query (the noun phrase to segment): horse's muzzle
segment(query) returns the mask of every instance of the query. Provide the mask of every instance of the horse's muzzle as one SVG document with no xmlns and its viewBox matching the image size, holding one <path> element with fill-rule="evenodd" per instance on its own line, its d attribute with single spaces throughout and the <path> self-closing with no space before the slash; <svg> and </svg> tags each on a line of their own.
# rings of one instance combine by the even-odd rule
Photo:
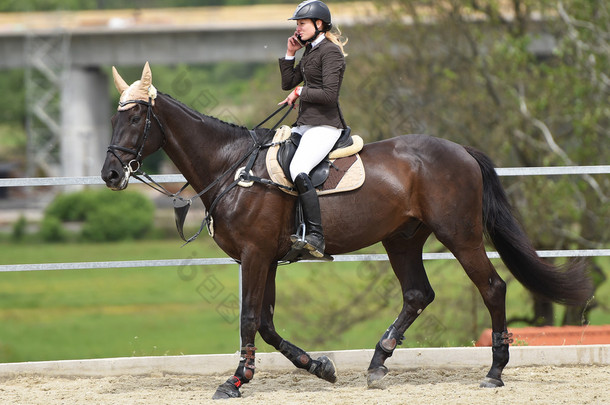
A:
<svg viewBox="0 0 610 405">
<path fill-rule="evenodd" d="M 114 169 L 108 169 L 102 171 L 102 178 L 106 184 L 107 187 L 113 190 L 117 191 L 124 190 L 128 186 L 130 174 L 128 171 L 118 171 Z"/>
</svg>

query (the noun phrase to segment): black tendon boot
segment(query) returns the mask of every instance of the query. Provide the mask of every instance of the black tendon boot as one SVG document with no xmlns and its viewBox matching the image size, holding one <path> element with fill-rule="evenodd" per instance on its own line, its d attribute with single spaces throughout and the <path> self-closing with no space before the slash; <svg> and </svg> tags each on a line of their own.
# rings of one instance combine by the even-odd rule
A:
<svg viewBox="0 0 610 405">
<path fill-rule="evenodd" d="M 324 255 L 325 244 L 321 222 L 320 206 L 317 194 L 309 176 L 305 173 L 299 173 L 294 182 L 299 193 L 299 197 L 302 207 L 306 230 L 305 241 L 298 235 L 292 235 L 291 240 L 293 243 L 293 248 L 299 250 L 303 248 L 309 250 L 311 255 L 321 259 Z"/>
</svg>

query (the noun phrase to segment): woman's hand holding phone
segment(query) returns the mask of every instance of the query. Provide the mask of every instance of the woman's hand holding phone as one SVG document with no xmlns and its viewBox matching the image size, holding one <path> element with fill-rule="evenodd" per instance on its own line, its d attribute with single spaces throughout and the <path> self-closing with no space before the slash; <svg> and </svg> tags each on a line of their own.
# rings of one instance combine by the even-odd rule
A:
<svg viewBox="0 0 610 405">
<path fill-rule="evenodd" d="M 296 32 L 292 35 L 292 36 L 288 38 L 287 45 L 287 55 L 292 56 L 294 56 L 296 52 L 304 46 L 303 42 L 301 41 Z"/>
</svg>

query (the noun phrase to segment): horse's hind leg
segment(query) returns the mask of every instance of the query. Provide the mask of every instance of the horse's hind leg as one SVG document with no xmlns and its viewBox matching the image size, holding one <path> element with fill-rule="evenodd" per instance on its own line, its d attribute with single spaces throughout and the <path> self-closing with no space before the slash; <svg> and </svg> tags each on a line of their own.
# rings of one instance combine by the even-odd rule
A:
<svg viewBox="0 0 610 405">
<path fill-rule="evenodd" d="M 422 259 L 422 247 L 430 232 L 422 228 L 413 238 L 409 239 L 403 236 L 399 235 L 383 241 L 384 246 L 387 252 L 393 270 L 400 283 L 403 297 L 403 308 L 396 319 L 383 335 L 375 347 L 375 351 L 368 370 L 368 386 L 372 387 L 387 374 L 388 370 L 384 363 L 387 358 L 391 357 L 397 345 L 401 344 L 404 332 L 433 300 L 435 295 L 425 272 Z"/>
<path fill-rule="evenodd" d="M 509 343 L 513 340 L 507 330 L 505 306 L 506 284 L 498 274 L 486 254 L 482 244 L 479 250 L 465 250 L 458 252 L 453 252 L 461 263 L 469 277 L 477 287 L 491 316 L 492 324 L 492 365 L 486 377 L 480 386 L 493 388 L 505 385 L 500 377 L 509 359 Z"/>
<path fill-rule="evenodd" d="M 332 383 L 336 382 L 336 371 L 334 363 L 326 356 L 322 356 L 316 359 L 312 359 L 308 353 L 281 337 L 275 330 L 273 319 L 276 293 L 275 288 L 275 279 L 277 268 L 277 263 L 272 265 L 267 277 L 261 315 L 261 324 L 259 330 L 261 336 L 265 342 L 271 345 L 279 351 L 298 368 L 304 369 L 320 378 Z"/>
<path fill-rule="evenodd" d="M 506 284 L 497 273 L 494 267 L 486 255 L 483 242 L 482 232 L 469 232 L 461 237 L 454 234 L 450 241 L 441 234 L 436 234 L 439 239 L 456 257 L 478 289 L 491 316 L 492 324 L 492 354 L 493 358 L 492 365 L 486 377 L 480 387 L 499 387 L 504 385 L 501 378 L 501 374 L 509 359 L 509 351 L 510 335 L 507 331 L 505 306 Z"/>
</svg>

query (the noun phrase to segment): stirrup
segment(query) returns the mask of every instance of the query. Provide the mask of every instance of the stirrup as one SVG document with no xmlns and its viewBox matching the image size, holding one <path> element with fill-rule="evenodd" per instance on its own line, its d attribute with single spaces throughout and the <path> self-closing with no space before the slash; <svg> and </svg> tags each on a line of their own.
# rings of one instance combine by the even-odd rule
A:
<svg viewBox="0 0 610 405">
<path fill-rule="evenodd" d="M 307 243 L 306 238 L 305 240 L 306 231 L 306 227 L 304 223 L 301 223 L 298 228 L 295 234 L 291 235 L 290 239 L 291 239 L 292 244 L 293 242 L 292 248 L 296 250 L 300 250 L 304 248 Z"/>
</svg>

